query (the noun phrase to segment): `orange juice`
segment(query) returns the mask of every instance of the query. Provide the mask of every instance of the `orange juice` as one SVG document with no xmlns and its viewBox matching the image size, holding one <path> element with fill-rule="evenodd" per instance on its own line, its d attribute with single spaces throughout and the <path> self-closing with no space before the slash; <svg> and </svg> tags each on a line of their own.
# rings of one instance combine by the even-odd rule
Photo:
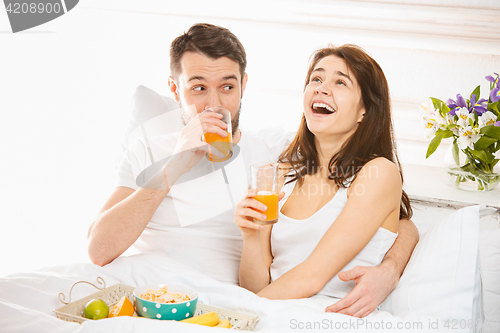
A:
<svg viewBox="0 0 500 333">
<path fill-rule="evenodd" d="M 204 134 L 204 141 L 212 146 L 225 156 L 222 158 L 218 158 L 211 154 L 207 153 L 206 156 L 210 161 L 215 162 L 220 162 L 228 160 L 232 155 L 231 134 L 229 134 L 224 138 L 217 134 L 208 132 Z"/>
<path fill-rule="evenodd" d="M 266 215 L 266 221 L 255 220 L 253 221 L 259 224 L 272 224 L 278 222 L 278 196 L 279 196 L 277 192 L 265 191 L 259 191 L 257 195 L 253 198 L 267 206 L 267 210 L 264 212 L 260 212 Z"/>
</svg>

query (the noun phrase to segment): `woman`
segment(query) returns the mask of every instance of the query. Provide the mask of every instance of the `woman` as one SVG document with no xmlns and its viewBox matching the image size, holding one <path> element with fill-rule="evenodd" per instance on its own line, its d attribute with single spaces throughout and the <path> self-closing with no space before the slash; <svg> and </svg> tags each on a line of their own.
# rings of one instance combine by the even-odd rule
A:
<svg viewBox="0 0 500 333">
<path fill-rule="evenodd" d="M 303 298 L 318 295 L 342 298 L 355 286 L 354 282 L 343 282 L 337 277 L 338 272 L 358 265 L 377 266 L 394 242 L 400 218 L 410 218 L 412 213 L 408 197 L 402 189 L 402 179 L 393 139 L 388 86 L 385 76 L 379 65 L 358 46 L 345 45 L 340 47 L 328 47 L 314 52 L 308 71 L 304 91 L 304 112 L 299 129 L 292 143 L 280 156 L 279 163 L 283 191 L 280 195 L 280 214 L 278 223 L 272 226 L 262 226 L 252 222 L 253 218 L 262 219 L 265 206 L 252 198 L 257 192 L 251 189 L 237 206 L 234 223 L 241 229 L 244 243 L 240 268 L 240 285 L 264 297 L 271 299 Z"/>
</svg>

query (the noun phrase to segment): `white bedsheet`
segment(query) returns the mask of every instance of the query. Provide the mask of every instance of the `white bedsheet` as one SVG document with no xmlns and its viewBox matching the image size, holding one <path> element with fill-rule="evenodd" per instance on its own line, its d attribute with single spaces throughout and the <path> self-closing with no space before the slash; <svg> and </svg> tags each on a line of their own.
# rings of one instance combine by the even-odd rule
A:
<svg viewBox="0 0 500 333">
<path fill-rule="evenodd" d="M 188 263 L 178 263 L 162 255 L 142 254 L 134 256 L 119 258 L 109 265 L 101 267 L 91 264 L 76 264 L 52 267 L 34 272 L 11 275 L 0 279 L 0 332 L 56 332 L 139 332 L 196 331 L 214 332 L 219 329 L 168 321 L 144 320 L 133 318 L 117 318 L 86 322 L 81 325 L 57 319 L 53 310 L 62 306 L 57 296 L 61 291 L 67 295 L 71 286 L 77 281 L 83 280 L 95 283 L 98 276 L 102 276 L 108 287 L 118 283 L 134 286 L 149 283 L 173 283 L 187 285 L 200 293 L 199 300 L 203 303 L 245 313 L 259 316 L 260 320 L 254 331 L 323 331 L 332 330 L 339 331 L 368 332 L 376 330 L 387 331 L 390 325 L 391 331 L 416 332 L 440 332 L 434 328 L 435 319 L 423 318 L 416 314 L 409 314 L 400 319 L 386 312 L 378 311 L 364 319 L 358 319 L 343 315 L 324 312 L 325 307 L 334 301 L 329 299 L 308 299 L 277 301 L 262 299 L 250 292 L 237 286 L 225 284 L 210 278 L 190 268 Z M 80 284 L 73 289 L 72 301 L 77 300 L 97 291 L 92 285 Z M 398 325 L 416 328 L 397 330 Z"/>
</svg>

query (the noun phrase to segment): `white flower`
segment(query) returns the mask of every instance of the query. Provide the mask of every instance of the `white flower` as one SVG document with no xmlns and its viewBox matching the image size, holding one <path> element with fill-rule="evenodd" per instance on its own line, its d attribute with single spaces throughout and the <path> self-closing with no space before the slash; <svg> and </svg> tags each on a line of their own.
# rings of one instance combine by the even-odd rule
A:
<svg viewBox="0 0 500 333">
<path fill-rule="evenodd" d="M 431 99 L 428 99 L 420 105 L 420 110 L 422 114 L 423 118 L 423 125 L 427 130 L 427 134 L 426 132 L 428 138 L 435 134 L 438 129 L 446 127 L 450 122 L 442 117 L 438 110 L 435 110 Z"/>
<path fill-rule="evenodd" d="M 420 109 L 422 113 L 424 116 L 429 114 L 433 114 L 438 111 L 435 110 L 431 99 L 430 98 L 428 99 L 420 105 Z"/>
<path fill-rule="evenodd" d="M 459 135 L 460 135 L 457 141 L 458 144 L 460 149 L 465 149 L 469 146 L 472 150 L 473 148 L 473 144 L 477 142 L 481 136 L 479 132 L 479 128 L 477 127 L 473 128 L 472 126 L 466 126 L 464 127 L 459 129 Z"/>
<path fill-rule="evenodd" d="M 432 123 L 437 123 L 445 126 L 448 124 L 446 120 L 442 117 L 438 110 L 434 109 L 433 103 L 432 103 L 431 99 L 428 99 L 428 100 L 420 105 L 420 109 L 423 117 L 424 119 L 428 119 L 432 121 Z"/>
<path fill-rule="evenodd" d="M 428 114 L 422 118 L 424 126 L 427 130 L 427 138 L 428 138 L 435 134 L 437 130 L 437 129 L 445 127 L 446 123 L 443 123 L 444 119 L 440 116 L 438 117 L 437 118 L 435 114 Z"/>
<path fill-rule="evenodd" d="M 479 128 L 490 125 L 494 125 L 497 120 L 496 117 L 496 115 L 490 111 L 488 111 L 484 113 L 479 117 Z"/>
<path fill-rule="evenodd" d="M 449 126 L 449 124 L 453 124 L 455 123 L 454 116 L 448 113 L 445 116 L 445 121 Z"/>
<path fill-rule="evenodd" d="M 454 115 L 450 115 L 448 112 L 445 116 L 445 119 L 444 119 L 447 125 L 453 124 L 457 125 L 456 121 L 455 123 Z M 451 130 L 452 131 L 454 136 L 458 137 L 459 135 L 459 126 L 454 126 L 456 127 L 452 127 Z"/>
<path fill-rule="evenodd" d="M 467 108 L 463 107 L 461 109 L 455 112 L 455 116 L 456 114 L 458 117 L 458 119 L 457 124 L 462 127 L 464 128 L 468 126 L 469 126 L 469 119 L 472 119 L 474 122 L 473 113 L 469 113 L 469 111 Z"/>
</svg>

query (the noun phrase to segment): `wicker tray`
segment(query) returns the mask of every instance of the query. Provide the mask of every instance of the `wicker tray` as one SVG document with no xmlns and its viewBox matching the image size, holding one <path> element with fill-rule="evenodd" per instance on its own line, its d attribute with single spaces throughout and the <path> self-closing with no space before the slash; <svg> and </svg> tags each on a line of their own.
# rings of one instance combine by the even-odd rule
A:
<svg viewBox="0 0 500 333">
<path fill-rule="evenodd" d="M 110 307 L 116 304 L 122 296 L 127 296 L 130 300 L 134 300 L 133 292 L 135 287 L 120 284 L 116 284 L 110 287 L 106 288 L 103 280 L 98 277 L 98 282 L 103 285 L 102 289 L 92 284 L 91 285 L 102 290 L 71 303 L 71 292 L 74 286 L 79 283 L 89 283 L 85 281 L 80 281 L 71 286 L 68 303 L 64 301 L 64 294 L 59 294 L 59 300 L 66 305 L 54 310 L 57 318 L 68 321 L 81 323 L 90 319 L 84 318 L 84 306 L 92 299 L 99 298 L 106 302 Z M 230 321 L 233 326 L 232 329 L 239 330 L 252 331 L 259 319 L 258 316 L 253 316 L 225 309 L 203 304 L 198 302 L 194 316 L 213 311 L 217 313 L 221 319 L 224 318 Z M 134 317 L 138 316 L 134 313 Z M 140 317 L 138 318 L 147 319 Z"/>
</svg>

